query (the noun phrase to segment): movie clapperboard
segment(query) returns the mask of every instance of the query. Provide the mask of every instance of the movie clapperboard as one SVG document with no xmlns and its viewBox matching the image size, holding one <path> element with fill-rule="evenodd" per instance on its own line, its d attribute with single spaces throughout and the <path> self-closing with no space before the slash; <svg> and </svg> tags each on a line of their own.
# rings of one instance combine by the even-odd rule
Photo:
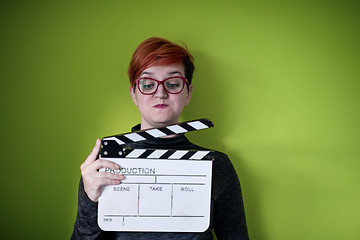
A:
<svg viewBox="0 0 360 240">
<path fill-rule="evenodd" d="M 121 167 L 117 170 L 106 168 L 100 170 L 125 175 L 125 179 L 118 185 L 105 186 L 98 201 L 98 224 L 100 228 L 106 231 L 170 232 L 203 232 L 208 229 L 210 222 L 212 163 L 214 159 L 212 151 L 156 149 L 131 149 L 123 148 L 123 144 L 143 141 L 213 127 L 213 123 L 206 118 L 192 121 L 184 122 L 160 128 L 150 129 L 103 138 L 100 153 L 100 158 L 115 162 Z"/>
</svg>

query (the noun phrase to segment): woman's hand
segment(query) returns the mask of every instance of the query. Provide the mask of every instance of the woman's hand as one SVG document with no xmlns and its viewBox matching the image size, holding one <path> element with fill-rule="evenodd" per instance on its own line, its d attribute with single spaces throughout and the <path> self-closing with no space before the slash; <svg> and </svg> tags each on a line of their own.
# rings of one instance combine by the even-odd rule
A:
<svg viewBox="0 0 360 240">
<path fill-rule="evenodd" d="M 120 184 L 124 177 L 123 175 L 113 173 L 105 172 L 99 172 L 99 169 L 104 168 L 109 168 L 117 170 L 121 167 L 113 162 L 96 158 L 100 150 L 101 143 L 99 139 L 97 139 L 95 146 L 90 154 L 80 167 L 84 185 L 84 189 L 87 195 L 92 201 L 97 202 L 100 195 L 102 186 L 109 185 L 116 185 Z"/>
</svg>

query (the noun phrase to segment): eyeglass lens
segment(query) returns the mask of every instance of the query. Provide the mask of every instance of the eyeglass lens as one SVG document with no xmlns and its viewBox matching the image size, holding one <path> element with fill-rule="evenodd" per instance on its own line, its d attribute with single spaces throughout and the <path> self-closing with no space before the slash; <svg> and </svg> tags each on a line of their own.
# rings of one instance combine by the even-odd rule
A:
<svg viewBox="0 0 360 240">
<path fill-rule="evenodd" d="M 179 78 L 171 78 L 162 82 L 167 92 L 172 93 L 178 93 L 182 91 L 183 87 L 183 79 Z M 141 79 L 139 82 L 140 91 L 145 94 L 150 94 L 155 93 L 156 89 L 157 90 L 159 83 L 158 81 L 151 79 Z"/>
</svg>

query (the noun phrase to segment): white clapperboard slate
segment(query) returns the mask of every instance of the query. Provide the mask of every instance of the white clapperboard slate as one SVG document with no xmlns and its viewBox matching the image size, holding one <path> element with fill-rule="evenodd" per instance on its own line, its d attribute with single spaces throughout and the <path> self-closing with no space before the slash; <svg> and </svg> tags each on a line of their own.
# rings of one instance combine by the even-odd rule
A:
<svg viewBox="0 0 360 240">
<path fill-rule="evenodd" d="M 120 185 L 113 185 L 105 186 L 98 201 L 98 224 L 100 228 L 106 231 L 170 232 L 203 232 L 208 229 L 210 221 L 211 186 L 213 151 L 154 149 L 123 149 L 122 145 L 131 142 L 137 142 L 160 137 L 213 127 L 212 121 L 205 119 L 196 120 L 180 123 L 162 128 L 157 128 L 102 138 L 100 158 L 116 162 L 120 167 L 119 171 L 106 168 L 101 171 L 113 172 L 125 175 L 125 178 Z"/>
</svg>

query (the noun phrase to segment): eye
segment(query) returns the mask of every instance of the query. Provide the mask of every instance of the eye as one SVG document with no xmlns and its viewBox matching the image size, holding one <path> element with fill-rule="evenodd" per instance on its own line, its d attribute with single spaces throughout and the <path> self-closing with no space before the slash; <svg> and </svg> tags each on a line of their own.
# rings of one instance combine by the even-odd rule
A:
<svg viewBox="0 0 360 240">
<path fill-rule="evenodd" d="M 152 90 L 155 86 L 155 81 L 148 79 L 143 79 L 139 82 L 139 86 L 140 85 L 142 90 Z"/>
<path fill-rule="evenodd" d="M 141 87 L 145 90 L 149 90 L 153 88 L 154 88 L 154 84 L 146 84 L 145 86 L 145 84 Z"/>
<path fill-rule="evenodd" d="M 176 83 L 175 84 L 173 83 L 170 83 L 166 84 L 166 87 L 169 89 L 175 89 L 179 87 L 180 85 Z"/>
<path fill-rule="evenodd" d="M 182 79 L 174 78 L 175 79 L 170 79 L 166 81 L 165 82 L 165 87 L 170 90 L 173 89 L 177 89 L 182 87 Z"/>
</svg>

